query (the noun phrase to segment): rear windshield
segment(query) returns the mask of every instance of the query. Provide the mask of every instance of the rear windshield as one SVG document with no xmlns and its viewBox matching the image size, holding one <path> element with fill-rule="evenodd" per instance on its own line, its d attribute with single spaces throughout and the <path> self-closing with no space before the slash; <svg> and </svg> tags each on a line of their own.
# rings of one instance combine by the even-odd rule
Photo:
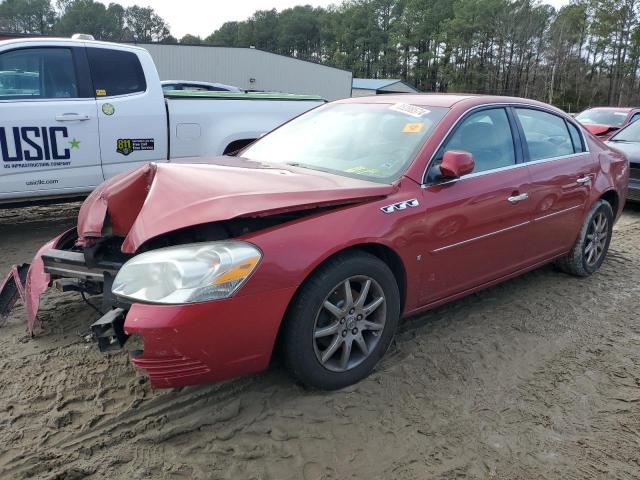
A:
<svg viewBox="0 0 640 480">
<path fill-rule="evenodd" d="M 241 153 L 242 157 L 265 163 L 277 164 L 281 163 L 384 183 L 389 183 L 401 176 L 413 160 L 422 145 L 449 109 L 398 104 L 330 104 L 318 108 L 297 118 L 254 143 Z"/>
</svg>

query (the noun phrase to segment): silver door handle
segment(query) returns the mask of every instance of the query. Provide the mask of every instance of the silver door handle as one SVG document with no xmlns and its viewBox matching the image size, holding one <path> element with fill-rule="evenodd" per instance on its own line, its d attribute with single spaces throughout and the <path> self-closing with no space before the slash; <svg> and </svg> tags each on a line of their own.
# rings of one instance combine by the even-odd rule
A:
<svg viewBox="0 0 640 480">
<path fill-rule="evenodd" d="M 527 200 L 529 197 L 527 193 L 523 193 L 518 195 L 508 197 L 507 200 L 512 204 L 514 204 L 524 200 Z"/>
<path fill-rule="evenodd" d="M 591 181 L 591 177 L 589 176 L 585 176 L 577 179 L 577 183 L 583 185 L 581 184 L 586 184 L 590 182 Z"/>
<path fill-rule="evenodd" d="M 90 119 L 91 118 L 87 115 L 80 114 L 74 113 L 68 113 L 64 114 L 56 115 L 55 119 L 59 122 L 76 121 L 86 121 Z"/>
</svg>

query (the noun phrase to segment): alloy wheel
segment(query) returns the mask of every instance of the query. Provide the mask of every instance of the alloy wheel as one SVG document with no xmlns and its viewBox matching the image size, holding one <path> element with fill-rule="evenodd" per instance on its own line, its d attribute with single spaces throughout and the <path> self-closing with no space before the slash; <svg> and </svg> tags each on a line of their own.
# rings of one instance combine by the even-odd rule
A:
<svg viewBox="0 0 640 480">
<path fill-rule="evenodd" d="M 318 360 L 326 369 L 336 372 L 342 372 L 352 369 L 364 361 L 376 347 L 384 330 L 386 318 L 386 299 L 382 288 L 373 278 L 366 276 L 353 276 L 336 285 L 327 296 L 317 312 L 313 332 L 314 351 Z"/>
<path fill-rule="evenodd" d="M 608 236 L 608 221 L 606 215 L 601 211 L 595 215 L 591 221 L 587 232 L 584 250 L 584 257 L 588 266 L 593 266 L 600 260 L 604 253 L 606 247 Z"/>
</svg>

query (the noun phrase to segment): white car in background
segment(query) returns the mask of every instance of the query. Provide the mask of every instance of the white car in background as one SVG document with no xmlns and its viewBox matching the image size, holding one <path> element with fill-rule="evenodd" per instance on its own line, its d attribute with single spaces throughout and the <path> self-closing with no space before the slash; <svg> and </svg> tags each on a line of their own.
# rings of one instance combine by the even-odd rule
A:
<svg viewBox="0 0 640 480">
<path fill-rule="evenodd" d="M 36 200 L 84 196 L 107 178 L 149 162 L 165 162 L 188 157 L 213 156 L 234 152 L 293 117 L 324 103 L 321 97 L 270 93 L 247 93 L 240 91 L 164 91 L 150 53 L 141 47 L 88 40 L 84 35 L 69 39 L 39 38 L 0 41 L 0 204 L 30 202 Z"/>
</svg>

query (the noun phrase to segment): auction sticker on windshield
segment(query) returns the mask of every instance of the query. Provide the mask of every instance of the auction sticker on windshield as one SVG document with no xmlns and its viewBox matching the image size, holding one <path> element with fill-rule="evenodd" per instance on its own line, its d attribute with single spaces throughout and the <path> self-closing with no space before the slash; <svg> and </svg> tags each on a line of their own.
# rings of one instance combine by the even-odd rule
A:
<svg viewBox="0 0 640 480">
<path fill-rule="evenodd" d="M 400 103 L 396 103 L 389 107 L 391 110 L 406 114 L 416 118 L 419 118 L 427 114 L 431 111 L 418 106 L 408 104 Z"/>
</svg>

